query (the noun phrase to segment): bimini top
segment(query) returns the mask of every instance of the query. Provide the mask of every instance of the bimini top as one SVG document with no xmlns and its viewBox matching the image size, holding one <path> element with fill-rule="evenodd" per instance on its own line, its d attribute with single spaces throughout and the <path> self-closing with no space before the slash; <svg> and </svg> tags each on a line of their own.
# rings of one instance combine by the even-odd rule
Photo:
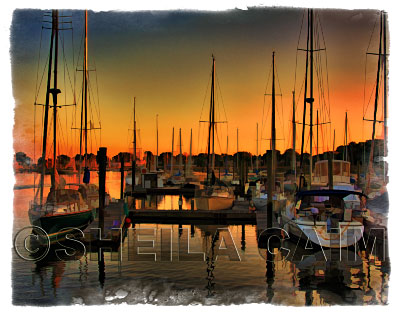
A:
<svg viewBox="0 0 400 314">
<path fill-rule="evenodd" d="M 367 198 L 368 198 L 364 193 L 356 191 L 352 191 L 335 189 L 334 190 L 330 189 L 323 189 L 319 190 L 306 190 L 298 191 L 296 194 L 297 197 L 308 196 L 335 196 L 343 198 L 349 195 L 357 195 L 361 197 L 363 196 Z"/>
</svg>

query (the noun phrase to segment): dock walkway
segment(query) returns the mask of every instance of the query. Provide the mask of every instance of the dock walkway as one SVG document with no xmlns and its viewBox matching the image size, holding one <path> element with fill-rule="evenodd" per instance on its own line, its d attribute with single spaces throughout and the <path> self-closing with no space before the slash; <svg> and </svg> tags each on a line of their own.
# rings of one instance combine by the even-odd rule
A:
<svg viewBox="0 0 400 314">
<path fill-rule="evenodd" d="M 224 223 L 241 224 L 243 223 L 256 224 L 256 216 L 255 212 L 249 209 L 248 202 L 235 202 L 234 206 L 230 209 L 226 210 L 170 210 L 144 209 L 130 210 L 129 217 L 131 218 L 133 223 L 164 223 L 166 222 L 174 224 L 183 224 L 187 223 L 190 224 L 195 222 L 196 224 L 201 223 L 207 224 L 214 223 Z"/>
</svg>

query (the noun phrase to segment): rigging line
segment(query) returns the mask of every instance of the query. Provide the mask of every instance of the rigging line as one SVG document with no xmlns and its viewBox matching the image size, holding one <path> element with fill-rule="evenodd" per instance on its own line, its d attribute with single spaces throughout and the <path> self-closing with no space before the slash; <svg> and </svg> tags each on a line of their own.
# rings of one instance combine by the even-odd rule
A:
<svg viewBox="0 0 400 314">
<path fill-rule="evenodd" d="M 301 23 L 299 35 L 297 43 L 296 55 L 295 68 L 295 72 L 294 85 L 293 89 L 294 91 L 296 87 L 297 77 L 297 72 L 298 56 L 300 40 L 302 32 L 303 25 L 305 13 L 307 11 L 303 10 L 303 14 Z"/>
<path fill-rule="evenodd" d="M 88 96 L 89 106 L 89 126 L 91 145 L 91 152 L 93 152 L 92 145 L 92 136 L 94 133 L 95 140 L 96 145 L 97 143 L 97 141 L 96 132 L 93 132 L 92 125 L 94 126 L 94 119 L 93 110 L 93 106 L 91 106 L 92 102 L 92 92 L 91 83 L 89 80 L 88 84 L 89 90 Z"/>
<path fill-rule="evenodd" d="M 370 97 L 368 101 L 367 106 L 365 110 L 365 114 L 363 118 L 365 118 L 367 112 L 370 104 L 371 104 L 372 97 L 374 96 L 374 91 L 376 87 L 377 83 L 375 79 L 375 82 L 373 86 L 373 89 L 371 91 Z"/>
<path fill-rule="evenodd" d="M 265 120 L 265 128 L 267 127 L 268 121 L 268 117 L 272 106 L 272 102 L 269 106 L 268 104 L 268 110 L 265 117 L 264 116 Z M 264 130 L 265 129 L 262 129 L 262 133 Z M 264 100 L 265 98 L 267 96 L 264 96 Z M 271 131 L 270 129 L 269 132 Z"/>
<path fill-rule="evenodd" d="M 365 117 L 366 111 L 365 107 L 366 103 L 366 84 L 367 68 L 367 64 L 368 54 L 365 54 L 365 58 L 364 75 L 364 80 L 363 97 L 363 117 Z"/>
<path fill-rule="evenodd" d="M 71 32 L 72 51 L 72 62 L 73 68 L 75 65 L 75 55 L 74 50 L 75 52 L 74 45 L 74 36 L 73 26 Z M 73 71 L 73 90 L 73 94 L 74 104 L 76 104 L 76 71 Z M 71 11 L 71 22 L 73 18 L 72 17 L 73 13 Z"/>
<path fill-rule="evenodd" d="M 76 62 L 75 70 L 75 78 L 77 74 L 76 73 L 77 72 L 80 70 L 78 69 L 80 65 L 79 62 L 80 64 L 81 55 L 83 48 L 82 48 L 84 40 L 84 31 L 83 31 L 80 42 L 79 51 L 78 49 L 78 54 Z M 83 70 L 83 66 L 82 64 L 82 68 Z"/>
<path fill-rule="evenodd" d="M 58 113 L 57 117 L 57 121 L 56 121 L 58 133 L 58 151 L 58 155 L 61 155 L 64 150 L 65 142 L 64 133 L 62 127 L 60 115 Z M 60 144 L 59 143 L 61 143 L 61 148 L 63 149 L 59 149 Z"/>
<path fill-rule="evenodd" d="M 215 128 L 216 133 L 217 141 L 219 149 L 219 151 L 221 152 L 221 156 L 223 153 L 219 139 L 218 127 Z"/>
<path fill-rule="evenodd" d="M 205 102 L 206 100 L 208 89 L 209 85 L 210 87 L 210 82 L 212 75 L 212 73 L 210 73 L 208 82 L 207 84 L 205 93 L 202 106 L 200 115 L 200 119 L 201 121 L 202 114 L 204 107 Z"/>
<path fill-rule="evenodd" d="M 305 149 L 304 153 L 308 153 L 306 151 L 308 147 L 309 149 L 309 146 L 310 134 L 308 133 L 307 141 L 305 145 Z M 305 160 L 307 159 L 309 158 L 305 158 Z"/>
<path fill-rule="evenodd" d="M 35 98 L 35 100 L 36 102 L 39 95 L 40 90 L 43 80 L 44 76 L 47 71 L 46 71 L 48 68 L 48 61 L 50 57 L 50 51 L 49 53 L 44 66 L 43 68 L 43 72 L 39 84 L 37 91 L 35 91 L 36 93 Z"/>
<path fill-rule="evenodd" d="M 327 70 L 328 68 L 328 58 L 325 39 L 324 33 L 322 28 L 321 23 L 319 16 L 320 15 L 317 15 L 320 26 L 322 38 L 323 40 L 325 51 L 325 66 Z M 328 101 L 328 115 L 329 121 L 331 120 L 330 103 L 331 105 L 330 98 L 329 82 L 328 69 L 326 72 L 327 87 Z M 332 126 L 330 123 L 329 128 L 329 139 L 331 142 L 332 138 Z"/>
<path fill-rule="evenodd" d="M 281 124 L 283 137 L 283 141 L 285 141 L 285 131 L 283 113 L 283 95 L 279 79 L 279 77 L 278 73 L 279 73 L 278 67 L 275 63 L 276 75 L 276 76 L 278 84 L 278 90 L 279 88 L 281 107 L 280 105 L 281 112 L 278 116 L 279 119 Z"/>
<path fill-rule="evenodd" d="M 378 15 L 376 19 L 375 20 L 375 21 L 371 34 L 367 48 L 367 53 L 368 53 L 372 40 L 375 30 L 378 20 L 380 20 L 380 16 Z"/>
<path fill-rule="evenodd" d="M 43 29 L 42 27 L 40 37 L 40 41 L 38 55 L 37 69 L 36 74 L 35 92 L 35 102 L 37 101 L 38 91 L 38 81 L 39 69 L 40 61 L 41 51 L 42 41 Z"/>
<path fill-rule="evenodd" d="M 272 68 L 272 62 L 270 68 L 270 69 L 268 73 L 267 79 L 267 83 L 264 90 L 264 97 L 263 111 L 262 118 L 261 129 L 261 133 L 263 133 L 264 129 L 265 107 L 265 94 L 267 93 L 267 89 L 269 85 L 269 81 L 271 76 Z"/>
<path fill-rule="evenodd" d="M 225 116 L 225 120 L 227 120 L 227 116 L 225 108 L 223 99 L 221 90 L 218 77 L 217 73 L 215 73 L 216 79 L 217 84 L 219 92 L 219 96 L 220 96 L 224 112 Z"/>
<path fill-rule="evenodd" d="M 67 98 L 66 79 L 66 72 L 65 70 L 67 66 L 67 63 L 65 57 L 65 53 L 64 36 L 64 32 L 62 32 L 60 38 L 62 47 L 62 51 L 63 59 L 62 58 L 63 64 L 63 71 L 64 89 L 65 89 L 64 94 L 64 104 L 68 103 L 67 102 Z M 68 126 L 68 115 L 66 112 L 65 117 L 65 125 Z M 66 147 L 68 147 L 69 141 L 68 137 L 68 133 L 66 133 L 66 139 L 67 137 L 66 143 Z"/>
<path fill-rule="evenodd" d="M 96 84 L 97 94 L 98 116 L 98 120 L 100 128 L 100 138 L 99 142 L 101 147 L 101 138 L 102 133 L 101 124 L 101 114 L 100 107 L 99 92 L 99 88 L 98 81 L 97 70 L 95 73 Z M 95 58 L 93 56 L 92 57 L 95 67 L 96 69 Z"/>
<path fill-rule="evenodd" d="M 366 75 L 367 67 L 368 53 L 372 40 L 379 17 L 375 20 L 375 21 L 370 37 L 365 58 L 365 62 L 364 77 L 364 96 L 363 111 L 363 116 L 364 118 L 368 109 L 369 103 L 366 109 L 365 106 L 366 87 Z M 364 109 L 365 108 L 365 111 Z"/>
<path fill-rule="evenodd" d="M 43 127 L 42 127 L 44 123 L 44 106 L 42 106 L 42 117 L 41 121 L 42 119 L 41 125 L 41 129 L 40 127 L 41 131 L 41 135 L 40 138 L 42 139 L 44 136 L 43 132 L 44 133 Z M 47 133 L 46 136 L 47 138 Z"/>
<path fill-rule="evenodd" d="M 62 52 L 64 67 L 64 76 L 65 74 L 65 69 L 66 67 L 69 81 L 71 88 L 72 91 L 74 87 L 73 87 L 69 71 L 68 67 L 66 65 L 67 63 L 65 55 L 65 51 L 64 38 L 63 39 L 64 34 L 63 32 L 61 38 L 62 48 Z M 65 100 L 67 95 L 66 90 L 66 85 L 64 82 L 65 94 Z M 65 82 L 65 77 L 64 80 Z"/>
<path fill-rule="evenodd" d="M 197 144 L 197 154 L 199 154 L 200 150 L 199 152 L 200 148 L 200 141 L 201 127 L 201 123 L 199 122 L 197 138 L 198 139 Z"/>
<path fill-rule="evenodd" d="M 302 107 L 297 105 L 300 103 L 300 99 L 304 97 L 301 96 L 303 96 L 303 92 L 305 81 L 306 80 L 302 80 L 302 84 L 299 92 L 297 93 L 298 95 L 297 102 L 295 99 L 296 104 L 295 109 L 295 113 L 296 115 L 299 109 L 300 111 L 299 107 Z"/>
<path fill-rule="evenodd" d="M 98 81 L 98 77 L 96 69 L 97 69 L 95 58 L 92 54 L 91 59 L 93 61 L 95 76 L 95 85 L 96 93 L 95 95 L 97 99 L 93 99 L 98 101 L 94 101 L 95 106 L 95 110 L 97 114 L 97 117 L 100 123 L 101 119 L 100 112 L 101 114 L 100 107 L 99 92 Z M 93 90 L 95 89 L 92 89 L 93 94 L 94 94 Z M 90 77 L 90 74 L 87 75 Z"/>
</svg>

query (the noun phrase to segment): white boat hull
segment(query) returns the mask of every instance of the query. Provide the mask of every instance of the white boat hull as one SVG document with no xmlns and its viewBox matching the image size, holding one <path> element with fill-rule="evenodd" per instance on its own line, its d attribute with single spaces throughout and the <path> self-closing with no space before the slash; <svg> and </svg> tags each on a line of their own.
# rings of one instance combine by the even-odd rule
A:
<svg viewBox="0 0 400 314">
<path fill-rule="evenodd" d="M 340 222 L 338 228 L 337 233 L 332 233 L 327 231 L 327 223 L 319 221 L 315 224 L 311 221 L 293 220 L 289 220 L 287 215 L 282 216 L 286 231 L 298 238 L 306 238 L 318 246 L 333 248 L 343 248 L 351 246 L 357 243 L 363 235 L 364 231 L 364 227 L 362 223 L 356 221 L 348 222 Z"/>
</svg>

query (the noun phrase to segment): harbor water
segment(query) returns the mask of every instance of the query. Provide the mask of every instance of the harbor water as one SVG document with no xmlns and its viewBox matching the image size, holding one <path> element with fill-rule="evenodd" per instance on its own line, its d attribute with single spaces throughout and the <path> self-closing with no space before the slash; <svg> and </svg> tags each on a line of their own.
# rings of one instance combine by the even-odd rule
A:
<svg viewBox="0 0 400 314">
<path fill-rule="evenodd" d="M 34 305 L 49 306 L 53 305 L 122 303 L 135 304 L 147 303 L 164 305 L 269 303 L 279 305 L 349 305 L 388 304 L 388 296 L 390 265 L 388 254 L 382 255 L 378 250 L 370 252 L 358 250 L 354 260 L 347 259 L 326 261 L 321 258 L 322 251 L 301 252 L 297 250 L 296 243 L 288 243 L 288 247 L 292 252 L 296 251 L 296 258 L 288 259 L 284 258 L 285 251 L 276 249 L 269 254 L 265 248 L 260 248 L 257 239 L 257 229 L 255 225 L 213 225 L 195 224 L 181 225 L 141 223 L 137 224 L 133 221 L 127 234 L 133 234 L 132 229 L 150 229 L 152 234 L 139 239 L 154 241 L 154 247 L 139 248 L 145 253 L 151 253 L 155 260 L 140 261 L 127 258 L 132 243 L 125 238 L 120 249 L 122 259 L 114 260 L 109 253 L 104 252 L 104 263 L 100 263 L 90 252 L 74 255 L 70 258 L 60 258 L 53 250 L 41 261 L 28 261 L 21 258 L 13 250 L 12 269 L 13 301 L 14 305 Z M 30 225 L 28 217 L 29 203 L 33 198 L 34 173 L 18 173 L 16 177 L 16 188 L 14 192 L 14 235 L 23 228 Z M 139 208 L 178 209 L 179 196 L 151 196 L 139 202 Z M 120 173 L 107 171 L 107 190 L 112 198 L 120 198 Z M 187 240 L 190 253 L 204 253 L 204 260 L 188 261 L 180 260 L 180 239 Z M 160 256 L 165 253 L 161 233 L 166 228 L 171 236 L 168 261 Z M 230 235 L 232 243 L 225 241 L 215 242 L 217 230 L 228 230 L 224 235 Z M 233 260 L 222 253 L 233 244 L 240 260 Z M 183 209 L 190 209 L 190 199 L 183 198 Z M 97 182 L 96 172 L 91 172 L 92 182 Z M 65 176 L 67 183 L 75 180 L 74 176 Z M 214 252 L 219 252 L 218 259 L 209 258 Z M 45 183 L 50 184 L 50 177 L 46 176 Z M 74 253 L 80 253 L 78 248 Z"/>
</svg>

